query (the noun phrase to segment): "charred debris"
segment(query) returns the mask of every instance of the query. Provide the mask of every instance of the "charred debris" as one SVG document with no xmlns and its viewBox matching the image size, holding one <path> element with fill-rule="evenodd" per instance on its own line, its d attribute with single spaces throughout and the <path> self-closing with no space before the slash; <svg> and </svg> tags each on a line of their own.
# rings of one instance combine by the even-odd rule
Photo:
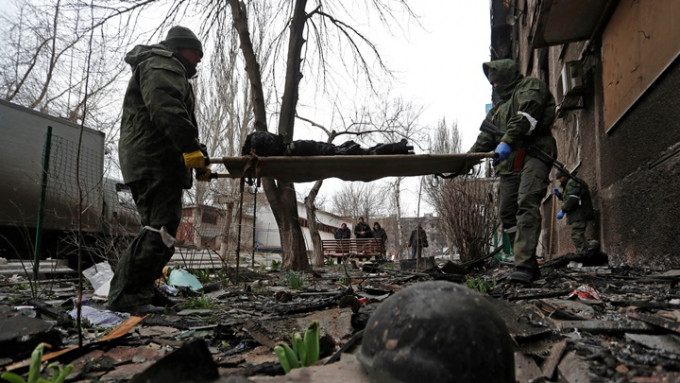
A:
<svg viewBox="0 0 680 383">
<path fill-rule="evenodd" d="M 379 381 L 357 360 L 371 316 L 389 297 L 411 286 L 440 280 L 480 293 L 504 322 L 513 345 L 515 382 L 667 382 L 680 380 L 680 296 L 677 290 L 680 273 L 677 269 L 662 273 L 649 270 L 609 268 L 606 257 L 599 254 L 567 255 L 541 264 L 542 278 L 529 287 L 509 283 L 505 280 L 511 269 L 492 256 L 465 265 L 434 258 L 396 262 L 360 262 L 354 259 L 304 273 L 276 270 L 277 263 L 261 259 L 262 268 L 236 270 L 230 267 L 210 267 L 191 271 L 200 287 L 182 286 L 182 281 L 169 285 L 170 275 L 160 282 L 156 298 L 168 308 L 164 314 L 137 317 L 108 312 L 95 293 L 96 281 L 86 280 L 82 301 L 80 329 L 76 324 L 78 283 L 74 273 L 54 268 L 36 283 L 15 270 L 15 261 L 0 266 L 0 364 L 2 371 L 28 376 L 28 359 L 37 344 L 46 343 L 42 376 L 50 375 L 45 365 L 74 366 L 65 381 L 159 382 L 176 381 L 258 382 L 263 381 Z M 312 366 L 292 370 L 286 375 L 273 350 L 279 342 L 291 342 L 291 334 L 304 330 L 313 321 L 320 323 L 319 361 Z M 473 362 L 491 357 L 490 352 L 457 352 L 451 363 Z M 419 361 L 418 350 L 410 349 L 412 363 Z M 441 327 L 454 327 L 461 324 L 442 320 Z M 171 269 L 182 270 L 182 264 L 170 264 Z M 382 348 L 399 347 L 398 342 Z"/>
</svg>

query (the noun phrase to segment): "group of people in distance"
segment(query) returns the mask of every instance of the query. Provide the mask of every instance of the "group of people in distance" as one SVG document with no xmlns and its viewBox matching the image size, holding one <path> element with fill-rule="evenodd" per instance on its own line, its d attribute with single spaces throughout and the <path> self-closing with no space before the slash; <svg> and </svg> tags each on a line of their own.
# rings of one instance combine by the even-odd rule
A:
<svg viewBox="0 0 680 383">
<path fill-rule="evenodd" d="M 385 231 L 378 222 L 374 222 L 373 231 L 366 222 L 365 224 L 363 217 L 359 217 L 358 221 L 354 228 L 354 234 L 356 238 L 379 238 L 383 239 L 383 243 L 387 241 L 387 235 Z M 348 228 L 346 223 L 342 223 L 340 228 L 335 231 L 335 239 L 347 239 L 351 238 L 351 230 Z"/>
<path fill-rule="evenodd" d="M 416 227 L 411 233 L 408 244 L 410 258 L 421 258 L 422 256 L 423 248 L 429 247 L 426 233 L 419 222 Z M 372 231 L 367 222 L 366 224 L 363 217 L 359 217 L 358 221 L 354 228 L 354 234 L 356 238 L 381 238 L 384 244 L 387 240 L 387 235 L 385 231 L 378 222 L 374 222 Z M 348 228 L 346 223 L 342 223 L 340 228 L 335 231 L 335 239 L 347 239 L 351 238 L 351 230 Z"/>
</svg>

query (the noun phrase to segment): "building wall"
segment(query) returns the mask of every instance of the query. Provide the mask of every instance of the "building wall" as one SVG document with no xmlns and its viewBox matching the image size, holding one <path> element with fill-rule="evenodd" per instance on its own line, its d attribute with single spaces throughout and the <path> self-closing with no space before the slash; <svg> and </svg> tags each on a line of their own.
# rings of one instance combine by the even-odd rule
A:
<svg viewBox="0 0 680 383">
<path fill-rule="evenodd" d="M 600 61 L 592 56 L 583 61 L 584 67 L 584 88 L 582 94 L 582 108 L 560 111 L 553 127 L 553 135 L 557 141 L 558 159 L 568 170 L 577 172 L 578 177 L 582 179 L 589 185 L 595 210 L 601 211 L 599 198 L 598 143 L 602 137 L 598 122 L 600 118 L 598 111 L 601 104 L 601 82 L 597 76 L 601 71 Z M 544 201 L 543 216 L 544 238 L 549 238 L 547 242 L 548 246 L 545 257 L 549 259 L 557 255 L 576 252 L 570 236 L 571 231 L 565 220 L 558 220 L 554 217 L 560 209 L 561 201 L 549 194 Z M 583 50 L 586 46 L 585 41 L 549 48 L 548 62 L 550 75 L 549 84 L 558 104 L 564 99 L 559 91 L 559 83 L 562 68 L 565 62 L 579 61 Z M 587 237 L 599 240 L 599 219 L 588 228 Z M 558 187 L 558 183 L 553 179 L 551 187 Z"/>
<path fill-rule="evenodd" d="M 581 109 L 562 111 L 552 130 L 558 143 L 559 160 L 570 170 L 575 170 L 590 186 L 598 218 L 588 234 L 601 242 L 603 251 L 608 254 L 610 265 L 616 267 L 625 266 L 664 269 L 679 265 L 674 258 L 676 217 L 680 216 L 680 127 L 680 104 L 676 100 L 680 82 L 680 63 L 677 58 L 680 52 L 670 52 L 671 63 L 652 75 L 655 79 L 649 87 L 644 87 L 638 99 L 625 112 L 615 125 L 605 133 L 604 119 L 605 91 L 604 72 L 620 68 L 604 67 L 610 65 L 627 68 L 637 58 L 624 55 L 617 56 L 609 63 L 603 63 L 602 31 L 614 37 L 621 32 L 610 28 L 631 28 L 623 23 L 605 24 L 592 40 L 577 42 L 533 50 L 530 26 L 540 14 L 533 8 L 537 1 L 514 1 L 514 5 L 525 4 L 529 9 L 515 26 L 511 35 L 501 37 L 513 42 L 512 57 L 518 60 L 525 73 L 535 75 L 547 81 L 560 104 L 559 84 L 561 69 L 565 62 L 576 60 L 582 64 L 584 84 Z M 560 206 L 547 194 L 543 206 L 543 229 L 541 250 L 549 257 L 574 251 L 569 228 L 564 221 L 555 221 L 554 216 Z M 643 30 L 649 30 L 658 19 L 643 18 L 658 6 L 675 7 L 673 3 L 645 1 L 635 2 L 635 7 L 627 7 L 628 1 L 621 1 L 613 15 L 640 21 Z M 665 40 L 679 38 L 657 34 L 648 36 L 651 40 L 664 41 L 659 46 L 675 48 Z M 630 44 L 631 42 L 614 40 L 614 44 Z M 640 71 L 649 75 L 648 67 L 640 67 Z M 671 34 L 675 25 L 669 25 L 666 32 Z M 626 11 L 640 14 L 625 15 Z M 651 23 L 649 29 L 645 28 L 645 23 Z"/>
<path fill-rule="evenodd" d="M 680 105 L 677 101 L 677 94 L 680 87 L 680 64 L 677 60 L 664 74 L 628 112 L 619 123 L 606 135 L 602 134 L 600 142 L 601 192 L 603 245 L 610 258 L 610 264 L 617 266 L 627 265 L 657 268 L 667 268 L 678 264 L 676 257 L 677 218 L 680 214 Z"/>
<path fill-rule="evenodd" d="M 280 237 L 277 224 L 274 216 L 263 193 L 262 198 L 258 198 L 257 214 L 256 237 L 257 248 L 261 250 L 272 251 L 281 251 Z M 319 231 L 322 240 L 330 239 L 334 239 L 334 231 L 340 226 L 342 222 L 346 222 L 349 228 L 353 230 L 353 224 L 345 218 L 317 209 L 316 214 L 317 220 L 326 228 Z M 302 229 L 306 247 L 309 250 L 313 249 L 310 233 L 306 221 L 306 211 L 303 203 L 298 202 L 298 215 L 301 220 Z"/>
<path fill-rule="evenodd" d="M 182 219 L 176 237 L 181 246 L 191 246 L 201 249 L 209 249 L 218 250 L 225 239 L 228 216 L 227 211 L 210 206 L 200 205 L 202 206 L 185 206 L 182 210 Z M 247 246 L 252 243 L 252 220 L 245 217 L 243 224 L 244 228 L 250 227 L 251 231 L 245 230 L 242 232 L 241 239 L 242 247 Z M 233 247 L 235 247 L 236 236 L 237 237 L 234 225 L 230 225 L 230 229 L 229 240 L 234 242 Z"/>
</svg>

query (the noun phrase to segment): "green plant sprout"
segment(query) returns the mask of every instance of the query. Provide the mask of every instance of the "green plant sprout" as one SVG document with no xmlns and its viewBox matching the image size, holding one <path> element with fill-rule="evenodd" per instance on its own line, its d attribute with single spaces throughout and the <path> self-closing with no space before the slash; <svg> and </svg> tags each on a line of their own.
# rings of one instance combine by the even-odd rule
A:
<svg viewBox="0 0 680 383">
<path fill-rule="evenodd" d="M 1 378 L 11 383 L 63 383 L 74 367 L 71 363 L 63 368 L 57 363 L 52 363 L 47 366 L 48 368 L 53 370 L 52 376 L 47 379 L 40 377 L 42 357 L 45 344 L 41 342 L 32 352 L 30 365 L 28 375 L 28 380 L 24 380 L 20 375 L 12 372 L 4 372 L 0 377 Z"/>
<path fill-rule="evenodd" d="M 271 270 L 275 271 L 279 269 L 282 263 L 282 262 L 276 260 L 272 260 L 271 263 L 270 268 L 271 266 Z"/>
<path fill-rule="evenodd" d="M 484 279 L 471 277 L 467 276 L 465 280 L 465 283 L 467 287 L 480 293 L 484 294 L 488 293 L 493 290 L 496 286 L 495 281 L 491 282 L 485 281 Z"/>
<path fill-rule="evenodd" d="M 212 301 L 207 297 L 204 294 L 199 297 L 193 297 L 189 298 L 185 305 L 185 308 L 190 309 L 215 309 L 219 306 Z"/>
<path fill-rule="evenodd" d="M 291 289 L 297 290 L 301 290 L 304 283 L 304 280 L 302 276 L 298 273 L 291 271 L 289 271 L 286 276 L 286 281 L 288 285 Z"/>
<path fill-rule="evenodd" d="M 278 358 L 281 365 L 286 373 L 295 368 L 314 365 L 319 359 L 319 347 L 320 326 L 318 321 L 315 320 L 309 324 L 303 338 L 299 332 L 293 333 L 291 337 L 292 349 L 286 342 L 280 342 L 274 347 L 274 351 Z"/>
<path fill-rule="evenodd" d="M 206 284 L 210 282 L 211 280 L 211 271 L 207 269 L 203 269 L 205 270 L 194 270 L 193 273 L 202 284 Z"/>
</svg>

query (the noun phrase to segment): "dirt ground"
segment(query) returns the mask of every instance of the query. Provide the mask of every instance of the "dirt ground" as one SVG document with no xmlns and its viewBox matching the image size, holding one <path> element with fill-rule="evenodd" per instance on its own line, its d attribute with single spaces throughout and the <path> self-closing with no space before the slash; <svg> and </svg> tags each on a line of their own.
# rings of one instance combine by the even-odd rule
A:
<svg viewBox="0 0 680 383">
<path fill-rule="evenodd" d="M 418 264 L 402 262 L 332 264 L 306 273 L 282 272 L 259 260 L 253 269 L 207 268 L 194 271 L 203 288 L 198 291 L 180 287 L 176 297 L 166 291 L 157 298 L 167 304 L 166 313 L 139 317 L 126 317 L 105 311 L 105 301 L 97 299 L 88 279 L 84 278 L 80 326 L 69 314 L 78 295 L 78 280 L 71 274 L 48 275 L 37 286 L 20 274 L 0 274 L 0 369 L 26 376 L 29 370 L 25 361 L 39 342 L 52 346 L 45 351 L 48 362 L 74 366 L 66 382 L 122 382 L 213 381 L 236 382 L 282 381 L 367 382 L 371 379 L 355 358 L 361 349 L 361 338 L 371 315 L 386 299 L 408 286 L 427 281 L 438 280 L 462 284 L 485 295 L 503 320 L 514 343 L 515 376 L 517 382 L 680 382 L 680 297 L 677 292 L 680 270 L 662 272 L 634 269 L 610 269 L 605 259 L 569 255 L 541 264 L 542 277 L 529 288 L 505 281 L 511 269 L 492 258 L 464 265 L 432 260 Z M 315 319 L 321 324 L 320 361 L 312 367 L 296 369 L 285 375 L 273 350 L 278 341 L 290 342 L 292 332 L 302 332 Z M 483 346 L 476 357 L 485 358 Z"/>
</svg>

